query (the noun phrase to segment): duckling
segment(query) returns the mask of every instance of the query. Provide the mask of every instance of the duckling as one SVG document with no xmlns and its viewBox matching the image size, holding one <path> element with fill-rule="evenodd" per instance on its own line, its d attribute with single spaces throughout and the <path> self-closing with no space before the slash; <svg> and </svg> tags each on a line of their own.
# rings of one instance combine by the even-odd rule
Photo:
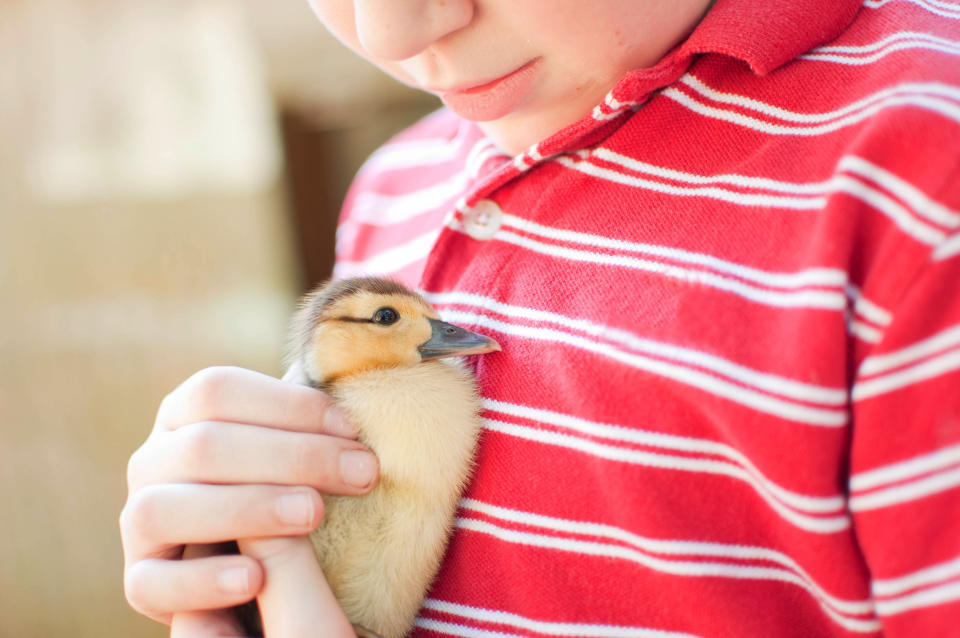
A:
<svg viewBox="0 0 960 638">
<path fill-rule="evenodd" d="M 361 432 L 358 439 L 374 451 L 380 464 L 380 481 L 370 493 L 359 497 L 324 495 L 324 521 L 311 537 L 327 581 L 359 636 L 401 637 L 408 633 L 439 565 L 451 532 L 456 506 L 469 476 L 480 427 L 480 404 L 473 377 L 458 360 L 447 358 L 501 350 L 495 340 L 441 321 L 432 306 L 417 294 L 392 281 L 378 278 L 355 278 L 329 283 L 306 296 L 293 321 L 290 363 L 300 365 L 312 385 L 328 392 Z"/>
</svg>

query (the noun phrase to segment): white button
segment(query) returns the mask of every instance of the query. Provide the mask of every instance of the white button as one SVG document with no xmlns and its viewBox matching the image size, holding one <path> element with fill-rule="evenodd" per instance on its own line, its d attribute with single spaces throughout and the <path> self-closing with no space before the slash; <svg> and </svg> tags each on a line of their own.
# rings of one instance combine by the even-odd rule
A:
<svg viewBox="0 0 960 638">
<path fill-rule="evenodd" d="M 478 240 L 488 240 L 494 235 L 501 225 L 503 213 L 500 207 L 493 200 L 483 199 L 478 202 L 464 214 L 463 225 L 468 235 Z"/>
</svg>

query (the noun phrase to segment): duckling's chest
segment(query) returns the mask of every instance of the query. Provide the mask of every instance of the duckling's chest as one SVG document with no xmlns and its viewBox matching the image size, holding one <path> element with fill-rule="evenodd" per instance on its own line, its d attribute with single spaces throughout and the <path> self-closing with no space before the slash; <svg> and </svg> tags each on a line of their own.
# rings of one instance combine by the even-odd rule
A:
<svg viewBox="0 0 960 638">
<path fill-rule="evenodd" d="M 331 389 L 331 393 L 360 431 L 360 440 L 374 451 L 379 461 L 381 480 L 407 486 L 462 485 L 468 473 L 480 427 L 480 405 L 472 375 L 455 361 L 433 361 L 411 366 L 368 371 L 340 380 Z"/>
</svg>

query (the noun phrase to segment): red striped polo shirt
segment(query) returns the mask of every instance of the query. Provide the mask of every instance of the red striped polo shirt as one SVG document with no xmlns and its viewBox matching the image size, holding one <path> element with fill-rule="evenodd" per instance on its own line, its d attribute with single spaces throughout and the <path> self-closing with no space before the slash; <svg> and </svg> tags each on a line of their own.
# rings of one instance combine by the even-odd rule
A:
<svg viewBox="0 0 960 638">
<path fill-rule="evenodd" d="M 960 4 L 944 0 L 719 0 L 688 39 L 654 67 L 630 72 L 587 117 L 512 158 L 502 153 L 472 124 L 441 110 L 395 138 L 367 161 L 348 197 L 338 233 L 338 275 L 386 274 L 422 290 L 445 318 L 495 336 L 504 350 L 474 360 L 486 411 L 474 478 L 463 498 L 446 559 L 417 621 L 417 636 L 960 636 Z"/>
</svg>

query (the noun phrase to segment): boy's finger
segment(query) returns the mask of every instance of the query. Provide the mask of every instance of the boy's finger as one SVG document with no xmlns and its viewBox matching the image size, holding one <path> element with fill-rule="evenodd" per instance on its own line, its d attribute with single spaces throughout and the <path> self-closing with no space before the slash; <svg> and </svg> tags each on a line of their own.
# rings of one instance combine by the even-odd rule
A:
<svg viewBox="0 0 960 638">
<path fill-rule="evenodd" d="M 257 599 L 263 623 L 264 635 L 273 638 L 290 638 L 314 635 L 348 638 L 356 638 L 353 628 L 340 607 L 324 577 L 309 538 L 301 537 L 239 540 L 240 551 L 255 558 L 262 564 L 265 574 L 265 585 Z"/>
<path fill-rule="evenodd" d="M 242 604 L 252 599 L 261 590 L 264 581 L 262 569 L 254 559 L 240 555 L 225 555 L 185 560 L 146 559 L 132 565 L 125 571 L 124 588 L 128 602 L 135 610 L 160 622 L 171 623 L 175 614 L 187 611 L 222 609 Z"/>
<path fill-rule="evenodd" d="M 317 527 L 322 517 L 323 503 L 318 492 L 308 487 L 294 488 L 270 485 L 243 485 L 161 484 L 144 487 L 129 501 L 122 512 L 120 522 L 125 554 L 129 563 L 151 558 L 170 558 L 170 550 L 185 544 L 204 544 L 228 541 L 238 537 L 281 536 L 305 534 Z"/>
<path fill-rule="evenodd" d="M 170 638 L 243 638 L 244 634 L 243 630 L 233 613 L 226 610 L 213 610 L 207 611 L 182 612 L 174 615 L 171 624 Z"/>
<path fill-rule="evenodd" d="M 238 422 L 289 430 L 322 433 L 355 439 L 357 432 L 338 408 L 334 407 L 329 396 L 313 388 L 277 379 L 268 375 L 237 367 L 211 367 L 194 374 L 163 400 L 157 415 L 155 430 L 173 430 L 192 423 L 204 421 Z"/>
<path fill-rule="evenodd" d="M 324 493 L 357 495 L 368 491 L 376 481 L 378 466 L 375 456 L 359 443 L 343 438 L 223 422 L 201 422 L 184 426 L 174 431 L 154 434 L 151 446 L 143 448 L 133 455 L 128 466 L 128 476 L 131 492 L 135 492 L 140 486 L 170 482 L 232 484 L 308 485 Z"/>
</svg>

